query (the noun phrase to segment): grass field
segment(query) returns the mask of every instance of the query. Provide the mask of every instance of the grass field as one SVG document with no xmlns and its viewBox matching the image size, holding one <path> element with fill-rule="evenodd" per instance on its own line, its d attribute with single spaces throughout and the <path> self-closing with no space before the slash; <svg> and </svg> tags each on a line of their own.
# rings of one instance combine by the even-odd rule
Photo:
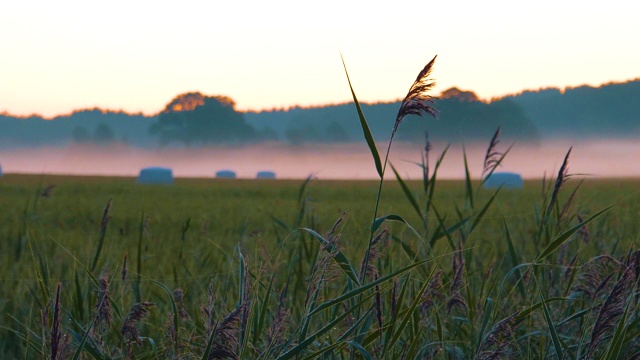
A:
<svg viewBox="0 0 640 360">
<path fill-rule="evenodd" d="M 345 357 L 402 358 L 479 358 L 506 357 L 553 358 L 560 352 L 576 358 L 638 353 L 640 328 L 636 285 L 620 285 L 625 278 L 625 263 L 631 268 L 629 283 L 637 284 L 637 267 L 630 258 L 637 242 L 640 192 L 636 180 L 586 180 L 563 216 L 559 215 L 578 181 L 564 183 L 557 208 L 548 225 L 542 227 L 540 217 L 550 194 L 543 195 L 542 181 L 528 181 L 523 190 L 501 190 L 483 215 L 481 211 L 496 192 L 474 185 L 474 208 L 470 204 L 465 181 L 438 181 L 428 215 L 418 216 L 398 182 L 385 181 L 379 214 L 399 214 L 411 227 L 397 221 L 383 223 L 379 230 L 387 229 L 372 261 L 367 280 L 358 279 L 369 236 L 377 182 L 347 181 L 282 181 L 178 179 L 173 186 L 141 186 L 129 178 L 74 177 L 6 175 L 0 179 L 0 257 L 2 325 L 1 348 L 3 358 L 89 357 L 102 358 L 232 358 Z M 599 315 L 616 290 L 624 292 L 626 306 L 611 315 L 612 325 L 603 324 Z M 549 254 L 540 258 L 551 242 L 597 212 L 615 204 L 608 212 L 571 234 Z M 425 209 L 422 182 L 406 182 L 421 209 Z M 336 246 L 321 246 L 314 233 L 300 228 L 312 229 Z M 382 279 L 377 285 L 358 292 L 356 283 L 369 284 Z M 344 219 L 332 235 L 329 230 L 345 211 Z M 351 265 L 338 266 L 340 255 Z M 604 329 L 601 336 L 594 335 L 598 326 Z M 356 279 L 348 278 L 353 269 Z"/>
<path fill-rule="evenodd" d="M 1 358 L 98 359 L 486 359 L 640 359 L 640 252 L 637 248 L 640 192 L 636 180 L 580 180 L 570 175 L 569 149 L 556 177 L 526 183 L 523 190 L 485 190 L 472 176 L 464 153 L 465 181 L 440 181 L 436 174 L 446 149 L 434 163 L 427 140 L 422 160 L 423 180 L 405 182 L 388 161 L 394 134 L 407 115 L 437 115 L 428 92 L 435 86 L 430 76 L 435 57 L 421 71 L 402 102 L 385 152 L 381 156 L 352 87 L 351 91 L 363 132 L 380 180 L 375 182 L 178 180 L 174 186 L 141 186 L 126 178 L 74 178 L 8 175 L 0 179 L 0 256 L 2 327 L 0 350 Z M 500 164 L 509 151 L 498 149 L 499 127 L 487 148 L 480 179 L 487 179 Z"/>
</svg>

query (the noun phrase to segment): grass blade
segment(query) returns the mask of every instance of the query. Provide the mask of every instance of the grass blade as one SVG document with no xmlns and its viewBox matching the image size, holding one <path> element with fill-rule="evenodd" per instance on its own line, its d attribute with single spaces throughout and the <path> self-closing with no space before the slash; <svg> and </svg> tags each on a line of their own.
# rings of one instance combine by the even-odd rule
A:
<svg viewBox="0 0 640 360">
<path fill-rule="evenodd" d="M 463 145 L 463 154 L 465 173 L 465 181 L 466 197 L 467 199 L 471 209 L 475 208 L 474 207 L 474 197 L 473 190 L 471 182 L 471 177 L 468 164 L 466 150 Z"/>
<path fill-rule="evenodd" d="M 549 329 L 556 353 L 556 358 L 563 358 L 563 351 L 558 334 L 548 309 L 547 302 L 545 299 L 539 284 L 536 278 L 536 282 L 538 286 L 539 294 L 541 300 L 541 304 L 543 309 L 545 320 Z"/>
<path fill-rule="evenodd" d="M 500 187 L 487 202 L 480 212 L 479 212 L 474 221 L 469 232 L 471 233 L 480 222 L 483 218 L 491 205 L 502 188 Z"/>
<path fill-rule="evenodd" d="M 346 318 L 350 314 L 357 309 L 372 297 L 375 294 L 371 294 L 358 303 L 351 307 L 342 314 L 337 317 L 332 321 L 319 330 L 302 341 L 296 346 L 281 356 L 276 359 L 281 360 L 285 360 L 297 356 L 307 348 L 311 344 L 317 339 L 333 328 L 335 326 Z M 368 316 L 368 313 L 365 313 L 364 317 Z"/>
<path fill-rule="evenodd" d="M 619 358 L 622 347 L 625 337 L 627 329 L 626 322 L 627 317 L 629 308 L 629 304 L 626 305 L 624 313 L 620 319 L 614 335 L 612 339 L 605 358 L 607 360 L 615 360 Z"/>
<path fill-rule="evenodd" d="M 166 286 L 159 282 L 155 280 L 151 279 L 152 282 L 162 288 L 166 293 L 169 297 L 173 316 L 173 323 L 174 329 L 177 335 L 179 332 L 178 311 L 173 294 Z M 178 357 L 179 345 L 179 336 L 175 336 L 175 340 L 174 345 L 175 356 Z"/>
<path fill-rule="evenodd" d="M 395 175 L 397 180 L 401 187 L 406 197 L 424 224 L 426 221 L 418 204 L 417 201 L 408 187 L 395 168 L 391 163 L 390 165 Z"/>
<path fill-rule="evenodd" d="M 381 179 L 383 178 L 383 170 L 380 156 L 378 151 L 373 137 L 365 117 L 352 86 L 343 57 L 341 56 L 342 62 L 349 85 L 350 89 L 357 111 L 360 120 L 360 124 L 366 141 L 368 145 L 373 158 L 375 163 L 376 169 L 378 174 Z"/>
<path fill-rule="evenodd" d="M 397 276 L 401 275 L 416 267 L 426 263 L 431 260 L 422 260 L 424 261 L 417 262 L 405 267 L 398 270 L 388 275 L 366 284 L 347 292 L 340 296 L 334 299 L 329 300 L 319 306 L 311 313 L 308 315 L 312 315 L 327 308 L 340 303 L 366 291 L 380 284 L 390 280 Z"/>
<path fill-rule="evenodd" d="M 421 288 L 413 302 L 410 307 L 407 311 L 398 328 L 392 336 L 390 341 L 386 342 L 385 343 L 381 357 L 384 358 L 384 356 L 389 349 L 389 347 L 396 343 L 404 330 L 409 323 L 414 312 L 421 301 L 422 295 L 425 291 L 431 280 L 437 268 L 435 266 L 432 272 L 425 280 Z"/>
<path fill-rule="evenodd" d="M 577 225 L 561 234 L 548 245 L 537 258 L 535 262 L 540 262 L 551 254 L 561 246 L 583 227 L 589 223 L 596 219 L 609 210 L 614 206 L 609 206 Z"/>
<path fill-rule="evenodd" d="M 526 298 L 526 292 L 520 270 L 517 265 L 520 265 L 515 249 L 509 228 L 505 220 L 504 224 L 505 228 L 505 235 L 507 240 L 509 253 L 511 258 L 512 264 L 515 270 L 514 271 L 516 279 L 516 283 L 519 291 L 523 300 Z"/>
</svg>

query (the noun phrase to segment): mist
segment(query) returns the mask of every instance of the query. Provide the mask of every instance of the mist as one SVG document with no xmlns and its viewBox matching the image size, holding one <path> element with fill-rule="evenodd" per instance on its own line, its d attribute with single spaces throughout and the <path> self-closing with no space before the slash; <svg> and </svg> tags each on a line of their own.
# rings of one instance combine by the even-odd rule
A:
<svg viewBox="0 0 640 360">
<path fill-rule="evenodd" d="M 175 177 L 212 178 L 218 170 L 228 169 L 235 171 L 239 178 L 255 178 L 257 172 L 263 170 L 275 171 L 278 179 L 303 179 L 311 174 L 320 179 L 377 179 L 375 166 L 367 146 L 362 143 L 340 144 L 311 144 L 297 147 L 276 143 L 236 147 L 230 146 L 187 148 L 143 149 L 119 145 L 104 146 L 90 145 L 74 145 L 66 147 L 7 149 L 0 150 L 0 164 L 4 173 L 87 175 L 136 177 L 142 167 L 159 166 L 172 168 Z M 534 143 L 515 143 L 498 170 L 516 172 L 529 179 L 552 175 L 557 171 L 568 149 L 573 146 L 569 164 L 570 173 L 592 177 L 640 177 L 640 167 L 634 165 L 640 157 L 640 142 L 631 140 L 598 140 L 580 141 L 559 139 Z M 420 166 L 422 146 L 399 142 L 392 145 L 390 160 L 403 177 L 409 179 L 421 179 Z M 464 178 L 463 146 L 452 144 L 439 171 L 439 178 L 458 179 Z M 475 178 L 480 178 L 487 144 L 483 143 L 465 144 L 471 174 Z M 430 155 L 431 167 L 447 144 L 434 144 Z M 497 150 L 504 151 L 512 144 L 500 143 Z M 387 144 L 378 144 L 382 158 Z M 392 173 L 388 171 L 387 179 L 393 178 Z"/>
</svg>

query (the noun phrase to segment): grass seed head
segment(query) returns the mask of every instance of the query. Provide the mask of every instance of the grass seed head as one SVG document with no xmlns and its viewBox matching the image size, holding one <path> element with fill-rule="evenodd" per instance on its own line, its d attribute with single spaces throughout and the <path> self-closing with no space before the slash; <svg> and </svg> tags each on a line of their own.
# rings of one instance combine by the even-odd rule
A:
<svg viewBox="0 0 640 360">
<path fill-rule="evenodd" d="M 600 309 L 598 317 L 594 326 L 586 358 L 592 358 L 600 344 L 606 337 L 605 335 L 617 326 L 617 323 L 624 312 L 627 305 L 627 299 L 634 285 L 634 270 L 630 265 L 622 274 L 616 283 L 609 295 Z"/>
<path fill-rule="evenodd" d="M 99 277 L 98 300 L 95 308 L 96 324 L 96 330 L 102 332 L 109 328 L 111 324 L 111 299 L 109 291 L 109 284 L 108 273 L 105 273 Z"/>
<path fill-rule="evenodd" d="M 491 140 L 486 152 L 484 160 L 483 171 L 481 178 L 484 178 L 486 174 L 489 174 L 494 171 L 496 167 L 500 164 L 500 159 L 504 154 L 497 150 L 497 145 L 500 143 L 499 138 L 501 130 L 501 127 L 498 127 Z"/>
<path fill-rule="evenodd" d="M 427 93 L 435 87 L 435 81 L 430 77 L 437 55 L 422 69 L 402 102 L 395 121 L 392 136 L 397 130 L 404 118 L 409 115 L 414 115 L 423 116 L 424 114 L 428 114 L 436 118 L 438 117 L 438 111 L 432 106 L 434 98 Z"/>
<path fill-rule="evenodd" d="M 149 316 L 149 309 L 155 306 L 155 304 L 151 302 L 143 302 L 134 304 L 126 318 L 121 330 L 121 334 L 126 343 L 129 354 L 131 354 L 132 349 L 131 344 L 135 342 L 140 345 L 142 344 L 140 337 L 140 333 L 137 327 L 138 323 L 143 321 Z"/>
</svg>

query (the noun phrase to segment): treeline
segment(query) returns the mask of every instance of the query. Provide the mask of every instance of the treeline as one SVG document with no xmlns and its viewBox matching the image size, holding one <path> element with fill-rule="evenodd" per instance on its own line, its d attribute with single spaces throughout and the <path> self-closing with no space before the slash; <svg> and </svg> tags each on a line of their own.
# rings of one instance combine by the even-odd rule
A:
<svg viewBox="0 0 640 360">
<path fill-rule="evenodd" d="M 170 101 L 161 112 L 153 116 L 95 109 L 83 110 L 48 120 L 35 116 L 22 118 L 0 113 L 0 148 L 44 146 L 66 146 L 72 144 L 101 144 L 122 143 L 138 147 L 177 146 L 196 146 L 220 144 L 240 145 L 268 141 L 278 141 L 296 145 L 314 142 L 333 143 L 361 141 L 362 134 L 353 103 L 257 112 L 238 112 L 233 100 L 224 96 L 208 96 L 193 92 L 179 95 Z M 556 137 L 574 138 L 597 137 L 634 137 L 640 135 L 640 102 L 635 100 L 640 91 L 640 79 L 623 83 L 607 84 L 597 88 L 585 86 L 560 90 L 554 88 L 520 93 L 486 102 L 479 100 L 474 93 L 453 88 L 443 92 L 434 102 L 441 115 L 438 120 L 408 117 L 399 129 L 396 140 L 422 143 L 427 129 L 431 138 L 449 142 L 463 142 L 488 139 L 497 127 L 501 126 L 505 137 L 515 140 L 537 140 Z M 361 105 L 373 134 L 378 141 L 385 141 L 392 127 L 400 101 Z"/>
</svg>

